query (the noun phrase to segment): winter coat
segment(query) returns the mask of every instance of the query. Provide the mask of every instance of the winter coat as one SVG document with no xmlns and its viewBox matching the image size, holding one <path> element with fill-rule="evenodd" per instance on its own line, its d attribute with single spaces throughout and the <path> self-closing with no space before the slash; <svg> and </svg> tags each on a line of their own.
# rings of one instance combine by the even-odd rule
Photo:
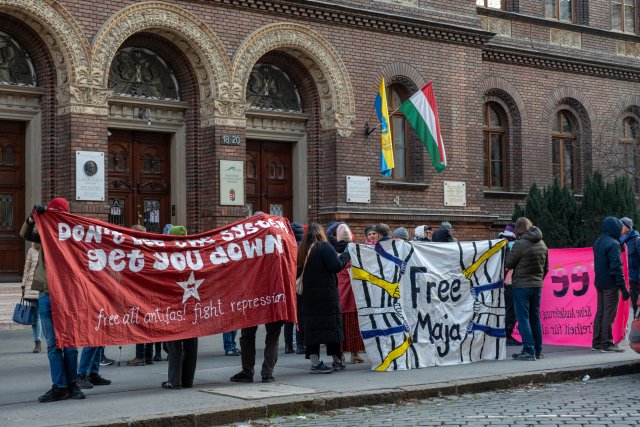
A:
<svg viewBox="0 0 640 427">
<path fill-rule="evenodd" d="M 306 263 L 303 278 L 302 315 L 305 344 L 339 343 L 344 340 L 342 317 L 336 274 L 344 268 L 350 260 L 350 254 L 346 251 L 338 255 L 332 245 L 328 242 L 319 242 L 314 245 Z"/>
<path fill-rule="evenodd" d="M 508 251 L 505 263 L 505 267 L 509 269 L 513 269 L 512 284 L 513 288 L 541 288 L 543 285 L 543 281 L 548 271 L 548 250 L 542 238 L 542 231 L 537 227 L 533 226 L 519 237 L 521 238 L 516 241 L 512 248 Z"/>
<path fill-rule="evenodd" d="M 594 255 L 595 287 L 598 289 L 610 289 L 626 286 L 623 271 L 621 256 L 621 247 L 619 241 L 622 229 L 622 222 L 618 219 L 614 217 L 606 217 L 603 221 L 601 228 L 601 234 L 594 244 L 593 249 Z"/>
<path fill-rule="evenodd" d="M 451 233 L 451 229 L 445 227 L 441 227 L 432 234 L 432 241 L 435 242 L 453 242 L 458 240 L 454 238 Z"/>
<path fill-rule="evenodd" d="M 44 293 L 49 293 L 47 282 L 45 262 L 43 247 L 41 246 L 39 253 L 38 262 L 33 277 L 33 281 L 31 287 L 31 289 Z M 20 236 L 24 238 L 27 241 L 31 242 L 42 243 L 40 237 L 35 228 L 35 223 L 30 224 L 26 220 L 20 231 Z"/>
<path fill-rule="evenodd" d="M 23 291 L 24 298 L 30 300 L 37 300 L 39 297 L 39 292 L 31 288 L 33 280 L 35 270 L 37 266 L 39 257 L 39 251 L 33 247 L 30 247 L 28 251 L 25 263 L 21 287 Z"/>
<path fill-rule="evenodd" d="M 640 235 L 634 230 L 630 230 L 628 233 L 620 238 L 621 243 L 625 244 L 627 248 L 629 280 L 632 281 L 640 281 Z"/>
</svg>

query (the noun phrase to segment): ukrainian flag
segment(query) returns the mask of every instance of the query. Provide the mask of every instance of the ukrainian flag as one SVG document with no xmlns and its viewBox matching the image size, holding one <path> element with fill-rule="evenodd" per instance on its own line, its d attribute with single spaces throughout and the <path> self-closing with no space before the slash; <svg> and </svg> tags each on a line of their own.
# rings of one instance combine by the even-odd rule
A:
<svg viewBox="0 0 640 427">
<path fill-rule="evenodd" d="M 387 102 L 384 77 L 382 78 L 380 84 L 378 92 L 374 104 L 376 112 L 381 124 L 381 158 L 380 171 L 383 176 L 391 176 L 392 170 L 394 167 L 393 146 L 391 132 L 389 122 L 388 106 Z"/>
</svg>

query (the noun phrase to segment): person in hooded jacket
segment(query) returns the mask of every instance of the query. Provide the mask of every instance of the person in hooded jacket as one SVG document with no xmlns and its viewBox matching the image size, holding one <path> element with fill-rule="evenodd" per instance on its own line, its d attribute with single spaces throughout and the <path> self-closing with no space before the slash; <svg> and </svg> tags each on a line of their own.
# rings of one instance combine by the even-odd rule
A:
<svg viewBox="0 0 640 427">
<path fill-rule="evenodd" d="M 304 333 L 299 321 L 297 325 L 298 327 L 296 333 L 296 345 L 294 350 L 293 341 L 293 331 L 295 324 L 293 323 L 285 323 L 283 328 L 285 344 L 285 354 L 295 353 L 298 354 L 305 354 L 304 343 Z M 303 224 L 296 222 L 292 222 L 291 227 L 295 237 L 298 247 L 301 243 L 305 229 Z M 298 295 L 297 300 L 297 310 L 298 318 L 301 318 L 301 306 L 300 301 L 301 299 Z"/>
<path fill-rule="evenodd" d="M 527 217 L 520 217 L 516 222 L 515 227 L 518 240 L 508 252 L 506 258 L 505 265 L 506 269 L 513 269 L 512 280 L 514 307 L 519 330 L 522 340 L 523 348 L 521 353 L 512 355 L 514 359 L 524 361 L 534 361 L 543 357 L 542 348 L 542 329 L 540 319 L 540 305 L 543 281 L 548 271 L 548 250 L 544 242 L 541 230 L 533 225 Z"/>
<path fill-rule="evenodd" d="M 594 322 L 592 344 L 592 351 L 613 352 L 620 352 L 625 351 L 613 343 L 612 326 L 617 313 L 620 291 L 625 300 L 629 298 L 624 276 L 621 255 L 621 246 L 619 241 L 623 228 L 623 224 L 619 219 L 610 216 L 605 218 L 602 223 L 600 235 L 594 244 L 593 249 L 594 254 L 595 286 L 597 293 L 597 308 Z"/>
<path fill-rule="evenodd" d="M 633 222 L 629 217 L 624 217 L 620 219 L 623 225 L 622 235 L 620 239 L 621 244 L 625 244 L 627 251 L 629 283 L 629 288 L 634 318 L 638 307 L 638 297 L 640 294 L 640 236 L 637 231 L 633 229 Z"/>
<path fill-rule="evenodd" d="M 332 356 L 334 364 L 339 365 L 341 370 L 345 367 L 340 357 L 340 344 L 344 338 L 342 315 L 340 307 L 340 299 L 336 274 L 344 268 L 350 260 L 349 252 L 345 250 L 347 242 L 338 242 L 335 249 L 328 241 L 323 229 L 319 224 L 313 223 L 306 230 L 298 255 L 298 273 L 302 272 L 303 278 L 302 304 L 304 336 L 306 348 L 306 358 L 310 358 L 312 364 L 310 373 L 330 374 L 335 368 L 325 365 L 319 358 L 320 344 L 325 344 L 327 355 Z"/>
</svg>

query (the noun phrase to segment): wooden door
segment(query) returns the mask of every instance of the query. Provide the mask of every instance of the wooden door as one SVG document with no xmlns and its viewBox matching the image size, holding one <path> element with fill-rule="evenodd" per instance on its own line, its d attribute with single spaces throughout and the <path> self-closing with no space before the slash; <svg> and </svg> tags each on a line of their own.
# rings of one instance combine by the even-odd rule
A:
<svg viewBox="0 0 640 427">
<path fill-rule="evenodd" d="M 25 219 L 25 126 L 24 122 L 0 121 L 0 276 L 9 277 L 14 277 L 22 275 L 25 258 L 24 241 L 19 235 L 20 229 Z"/>
<path fill-rule="evenodd" d="M 245 192 L 247 205 L 250 214 L 260 211 L 274 215 L 292 218 L 293 209 L 292 162 L 291 146 L 289 143 L 262 141 L 247 141 L 247 162 L 245 170 L 246 188 Z"/>
<path fill-rule="evenodd" d="M 109 138 L 108 181 L 109 222 L 128 227 L 134 224 L 141 224 L 150 232 L 161 233 L 165 224 L 170 221 L 170 160 L 169 155 L 170 135 L 160 133 L 126 131 L 120 130 L 111 130 L 112 134 Z"/>
</svg>

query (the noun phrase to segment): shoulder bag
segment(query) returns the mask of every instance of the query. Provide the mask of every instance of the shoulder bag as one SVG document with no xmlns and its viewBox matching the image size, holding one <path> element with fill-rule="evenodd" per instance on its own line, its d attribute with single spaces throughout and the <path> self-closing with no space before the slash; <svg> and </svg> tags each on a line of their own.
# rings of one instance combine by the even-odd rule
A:
<svg viewBox="0 0 640 427">
<path fill-rule="evenodd" d="M 16 323 L 24 325 L 34 325 L 34 319 L 33 308 L 30 303 L 26 302 L 22 297 L 20 302 L 15 305 L 14 311 L 12 319 Z"/>
</svg>

